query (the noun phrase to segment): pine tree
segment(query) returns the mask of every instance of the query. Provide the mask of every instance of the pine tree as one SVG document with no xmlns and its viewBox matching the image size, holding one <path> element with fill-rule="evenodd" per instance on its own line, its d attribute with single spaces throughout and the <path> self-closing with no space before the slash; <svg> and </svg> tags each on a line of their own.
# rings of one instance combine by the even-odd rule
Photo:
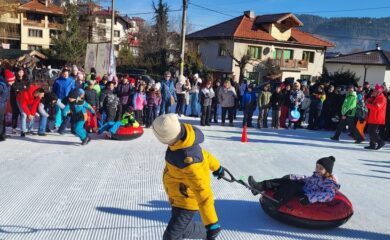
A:
<svg viewBox="0 0 390 240">
<path fill-rule="evenodd" d="M 66 61 L 66 62 L 78 65 L 82 65 L 84 62 L 86 52 L 87 40 L 85 36 L 81 32 L 79 21 L 78 9 L 77 5 L 71 4 L 67 4 L 64 17 L 64 27 L 61 34 L 58 38 L 53 38 L 53 43 L 52 54 L 58 59 Z"/>
</svg>

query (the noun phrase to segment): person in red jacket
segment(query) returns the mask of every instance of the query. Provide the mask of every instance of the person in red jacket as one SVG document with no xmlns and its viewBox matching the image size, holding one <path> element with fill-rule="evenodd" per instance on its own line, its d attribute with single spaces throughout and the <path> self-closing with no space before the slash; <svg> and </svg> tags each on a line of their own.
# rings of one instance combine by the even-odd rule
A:
<svg viewBox="0 0 390 240">
<path fill-rule="evenodd" d="M 29 87 L 23 90 L 18 94 L 17 99 L 17 103 L 19 107 L 21 114 L 21 126 L 22 128 L 21 137 L 25 137 L 26 133 L 28 133 L 34 135 L 32 131 L 33 126 L 34 122 L 34 118 L 41 100 L 44 96 L 44 89 L 41 88 L 35 85 L 30 85 Z M 29 124 L 27 128 L 27 119 L 29 120 Z"/>
<path fill-rule="evenodd" d="M 369 134 L 370 138 L 370 145 L 365 147 L 365 149 L 369 149 L 378 150 L 384 146 L 385 142 L 379 137 L 378 133 L 378 129 L 379 125 L 384 125 L 385 123 L 386 108 L 387 102 L 386 98 L 383 93 L 384 87 L 378 84 L 377 84 L 369 99 L 367 100 L 366 105 L 369 111 L 367 119 L 368 129 Z"/>
</svg>

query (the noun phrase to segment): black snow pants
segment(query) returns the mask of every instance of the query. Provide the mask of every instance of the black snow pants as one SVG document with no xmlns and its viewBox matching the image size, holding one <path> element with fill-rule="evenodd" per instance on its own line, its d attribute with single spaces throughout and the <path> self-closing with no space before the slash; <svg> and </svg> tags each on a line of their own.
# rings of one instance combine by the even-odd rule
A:
<svg viewBox="0 0 390 240">
<path fill-rule="evenodd" d="M 193 222 L 193 218 L 198 211 L 193 211 L 175 207 L 172 207 L 172 213 L 171 218 L 165 231 L 163 235 L 163 240 L 171 240 L 194 239 L 206 239 L 207 235 L 206 229 L 201 222 Z"/>
</svg>

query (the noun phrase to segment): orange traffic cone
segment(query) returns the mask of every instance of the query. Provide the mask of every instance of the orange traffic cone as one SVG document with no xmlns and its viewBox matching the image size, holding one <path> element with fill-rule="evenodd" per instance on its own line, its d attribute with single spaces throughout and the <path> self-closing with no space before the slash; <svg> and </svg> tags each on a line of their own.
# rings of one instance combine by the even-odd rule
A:
<svg viewBox="0 0 390 240">
<path fill-rule="evenodd" d="M 241 139 L 241 142 L 245 143 L 248 142 L 247 131 L 247 127 L 248 126 L 244 125 Z"/>
</svg>

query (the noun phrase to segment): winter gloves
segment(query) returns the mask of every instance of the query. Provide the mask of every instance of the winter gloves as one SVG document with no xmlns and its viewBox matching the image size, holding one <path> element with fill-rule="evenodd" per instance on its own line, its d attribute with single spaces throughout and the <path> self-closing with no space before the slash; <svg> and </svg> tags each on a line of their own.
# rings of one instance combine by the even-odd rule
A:
<svg viewBox="0 0 390 240">
<path fill-rule="evenodd" d="M 216 240 L 217 237 L 221 231 L 221 226 L 217 223 L 209 225 L 206 226 L 207 232 L 207 236 L 206 240 Z"/>
<path fill-rule="evenodd" d="M 224 169 L 221 165 L 220 168 L 212 173 L 215 177 L 217 177 L 218 180 L 224 177 L 225 173 Z"/>
</svg>

